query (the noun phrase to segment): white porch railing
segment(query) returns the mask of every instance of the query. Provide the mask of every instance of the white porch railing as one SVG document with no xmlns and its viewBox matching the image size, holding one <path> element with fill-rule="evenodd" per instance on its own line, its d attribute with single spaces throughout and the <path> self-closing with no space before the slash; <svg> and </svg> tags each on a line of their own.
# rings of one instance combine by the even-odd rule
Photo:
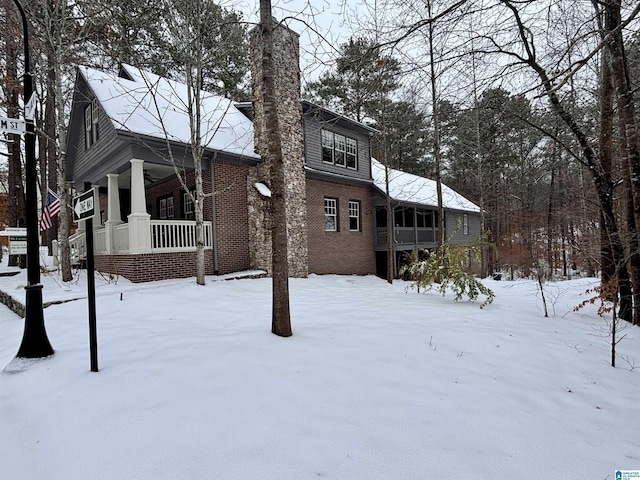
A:
<svg viewBox="0 0 640 480">
<path fill-rule="evenodd" d="M 71 262 L 72 265 L 77 265 L 81 260 L 86 258 L 86 236 L 85 232 L 79 232 L 69 237 L 69 241 Z"/>
<path fill-rule="evenodd" d="M 196 226 L 195 221 L 177 221 L 151 220 L 152 247 L 152 251 L 164 252 L 187 251 L 195 251 L 196 247 Z M 203 238 L 205 249 L 212 249 L 212 222 L 203 222 L 204 238 Z"/>
<path fill-rule="evenodd" d="M 196 251 L 196 228 L 195 221 L 179 221 L 151 220 L 151 237 L 152 253 L 165 253 L 191 251 Z M 113 254 L 129 254 L 129 227 L 127 222 L 114 226 L 113 233 Z M 81 232 L 69 237 L 72 264 L 76 264 L 86 258 L 86 232 Z M 106 255 L 106 228 L 94 230 L 94 255 Z M 213 249 L 212 232 L 212 222 L 203 222 L 204 234 L 204 249 Z"/>
<path fill-rule="evenodd" d="M 106 245 L 106 229 L 95 230 L 94 237 L 94 254 L 104 254 L 107 252 Z"/>
<path fill-rule="evenodd" d="M 113 232 L 113 241 L 114 251 L 120 253 L 125 254 L 129 252 L 129 228 L 127 223 L 123 223 L 115 226 Z"/>
</svg>

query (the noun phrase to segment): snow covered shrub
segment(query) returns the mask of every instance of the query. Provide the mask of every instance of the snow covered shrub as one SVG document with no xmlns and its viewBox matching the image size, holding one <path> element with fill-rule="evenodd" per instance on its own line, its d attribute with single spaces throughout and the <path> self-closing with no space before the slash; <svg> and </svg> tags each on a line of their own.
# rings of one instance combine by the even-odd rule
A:
<svg viewBox="0 0 640 480">
<path fill-rule="evenodd" d="M 473 275 L 464 271 L 469 262 L 470 256 L 479 261 L 481 247 L 466 245 L 444 245 L 438 250 L 430 253 L 413 251 L 409 260 L 400 270 L 400 274 L 413 281 L 412 288 L 429 290 L 435 287 L 444 296 L 449 288 L 454 292 L 454 301 L 458 301 L 465 296 L 470 300 L 476 300 L 481 293 L 486 297 L 480 308 L 484 307 L 492 303 L 495 297 L 495 293 Z"/>
</svg>

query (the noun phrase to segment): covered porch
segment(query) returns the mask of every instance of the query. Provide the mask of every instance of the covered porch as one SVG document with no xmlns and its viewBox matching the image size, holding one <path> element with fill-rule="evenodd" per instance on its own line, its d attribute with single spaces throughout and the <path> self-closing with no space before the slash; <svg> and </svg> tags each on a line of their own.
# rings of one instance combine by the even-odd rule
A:
<svg viewBox="0 0 640 480">
<path fill-rule="evenodd" d="M 160 170 L 157 166 L 145 167 L 145 161 L 132 158 L 129 170 L 120 174 L 110 173 L 106 175 L 106 199 L 100 184 L 93 185 L 94 205 L 100 205 L 100 209 L 93 221 L 94 252 L 96 268 L 103 273 L 122 275 L 135 282 L 151 281 L 163 278 L 181 278 L 195 275 L 195 253 L 197 248 L 195 219 L 175 219 L 172 211 L 162 210 L 162 218 L 152 218 L 151 210 L 159 216 L 160 209 L 152 209 L 148 203 L 145 180 L 150 181 L 150 172 L 159 177 L 172 178 L 173 172 L 168 169 Z M 216 270 L 214 249 L 215 241 L 214 221 L 203 221 L 203 241 L 207 274 L 213 274 Z M 72 264 L 81 264 L 86 257 L 86 222 L 80 222 L 78 232 L 69 238 Z M 121 193 L 127 189 L 130 195 L 125 201 L 130 204 L 130 213 L 123 219 L 121 207 Z"/>
<path fill-rule="evenodd" d="M 393 244 L 399 250 L 427 249 L 434 248 L 436 244 L 438 230 L 437 209 L 420 208 L 407 204 L 397 204 L 392 206 L 393 227 L 391 231 Z M 376 250 L 386 250 L 388 232 L 386 207 L 377 206 L 375 219 L 374 246 Z"/>
</svg>

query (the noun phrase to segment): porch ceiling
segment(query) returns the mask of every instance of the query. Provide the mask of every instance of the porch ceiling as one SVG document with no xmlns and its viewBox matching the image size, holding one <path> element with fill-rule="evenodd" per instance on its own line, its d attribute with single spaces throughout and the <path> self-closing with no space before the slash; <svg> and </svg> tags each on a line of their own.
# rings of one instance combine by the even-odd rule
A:
<svg viewBox="0 0 640 480">
<path fill-rule="evenodd" d="M 145 162 L 143 167 L 145 179 L 145 186 L 170 177 L 171 177 L 175 174 L 172 166 L 147 162 Z M 119 173 L 118 182 L 118 187 L 124 189 L 129 189 L 131 182 L 131 169 L 129 168 Z M 100 186 L 106 186 L 107 181 L 106 177 L 100 181 Z"/>
</svg>

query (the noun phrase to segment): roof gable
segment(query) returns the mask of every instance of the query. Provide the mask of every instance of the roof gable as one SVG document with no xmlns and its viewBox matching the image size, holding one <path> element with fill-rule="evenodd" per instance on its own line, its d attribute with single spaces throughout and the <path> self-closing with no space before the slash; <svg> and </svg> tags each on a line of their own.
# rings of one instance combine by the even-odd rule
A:
<svg viewBox="0 0 640 480">
<path fill-rule="evenodd" d="M 92 91 L 116 130 L 143 136 L 164 139 L 185 144 L 191 144 L 189 121 L 187 88 L 185 84 L 169 80 L 131 66 L 122 65 L 121 76 L 86 67 L 79 67 L 79 71 Z M 230 100 L 201 90 L 202 119 L 201 117 L 202 146 L 208 149 L 254 158 L 260 158 L 254 151 L 252 122 L 238 110 Z"/>
<path fill-rule="evenodd" d="M 389 190 L 391 198 L 396 201 L 433 206 L 438 206 L 437 195 L 437 186 L 434 180 L 429 179 L 395 169 L 389 168 Z M 479 212 L 480 208 L 472 202 L 461 195 L 454 190 L 442 184 L 443 207 L 447 209 L 474 212 Z M 383 164 L 372 158 L 372 175 L 375 186 L 382 192 L 386 192 L 385 179 L 385 168 Z"/>
</svg>

